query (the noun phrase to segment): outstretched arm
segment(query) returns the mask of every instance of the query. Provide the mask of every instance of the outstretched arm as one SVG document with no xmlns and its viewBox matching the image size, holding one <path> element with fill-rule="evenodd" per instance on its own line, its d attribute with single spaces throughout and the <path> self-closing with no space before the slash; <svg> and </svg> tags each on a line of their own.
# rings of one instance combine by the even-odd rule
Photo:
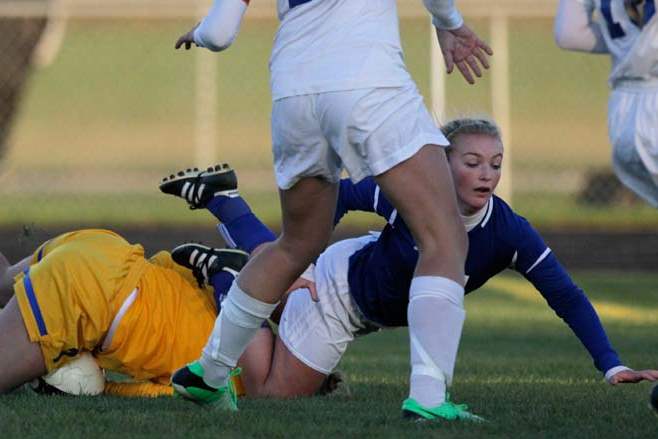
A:
<svg viewBox="0 0 658 439">
<path fill-rule="evenodd" d="M 192 43 L 199 47 L 204 47 L 212 51 L 221 51 L 229 47 L 236 37 L 240 27 L 242 19 L 250 0 L 215 0 L 207 16 L 198 24 L 188 32 L 181 36 L 176 42 L 175 47 L 177 49 L 184 45 L 186 50 L 190 50 Z"/>
<path fill-rule="evenodd" d="M 634 371 L 624 366 L 611 344 L 596 311 L 583 291 L 575 284 L 554 255 L 539 236 L 529 224 L 525 221 L 524 246 L 518 250 L 518 257 L 515 268 L 534 285 L 557 315 L 565 321 L 587 350 L 594 361 L 594 366 L 604 374 L 608 383 L 613 384 L 628 382 L 637 382 L 645 379 L 652 381 L 658 379 L 658 371 Z"/>
<path fill-rule="evenodd" d="M 557 45 L 562 49 L 595 53 L 608 53 L 607 46 L 599 28 L 593 20 L 594 8 L 594 2 L 590 0 L 560 0 L 555 20 L 554 29 L 554 37 Z"/>
</svg>

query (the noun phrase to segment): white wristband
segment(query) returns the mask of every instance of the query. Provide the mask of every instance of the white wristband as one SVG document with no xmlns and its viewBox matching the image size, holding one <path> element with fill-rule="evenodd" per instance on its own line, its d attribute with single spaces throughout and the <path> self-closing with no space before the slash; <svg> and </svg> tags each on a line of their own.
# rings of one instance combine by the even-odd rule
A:
<svg viewBox="0 0 658 439">
<path fill-rule="evenodd" d="M 463 25 L 464 21 L 461 15 L 454 5 L 454 0 L 422 0 L 426 8 L 431 14 L 433 18 L 432 21 L 433 25 L 438 29 L 449 30 L 457 29 Z"/>
<path fill-rule="evenodd" d="M 464 23 L 463 17 L 461 15 L 455 8 L 448 17 L 438 17 L 433 14 L 432 21 L 432 25 L 438 29 L 445 30 L 452 30 L 460 28 Z"/>
<path fill-rule="evenodd" d="M 608 369 L 605 373 L 605 379 L 609 384 L 613 376 L 622 371 L 628 370 L 632 370 L 631 369 L 625 366 L 621 365 Z"/>
<path fill-rule="evenodd" d="M 229 47 L 237 35 L 244 14 L 248 5 L 248 0 L 215 0 L 208 14 L 203 19 L 195 30 L 193 34 L 194 41 L 197 46 L 207 48 L 213 51 L 220 51 Z"/>
</svg>

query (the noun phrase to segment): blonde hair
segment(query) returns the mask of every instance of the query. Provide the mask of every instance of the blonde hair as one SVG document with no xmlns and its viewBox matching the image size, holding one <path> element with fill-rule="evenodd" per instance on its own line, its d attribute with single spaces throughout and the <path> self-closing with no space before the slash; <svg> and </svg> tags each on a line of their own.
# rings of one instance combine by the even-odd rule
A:
<svg viewBox="0 0 658 439">
<path fill-rule="evenodd" d="M 452 145 L 454 138 L 461 134 L 481 134 L 493 137 L 502 142 L 500 131 L 497 125 L 492 120 L 484 118 L 459 118 L 447 122 L 441 129 L 443 133 Z M 450 151 L 451 146 L 447 146 L 446 151 Z"/>
</svg>

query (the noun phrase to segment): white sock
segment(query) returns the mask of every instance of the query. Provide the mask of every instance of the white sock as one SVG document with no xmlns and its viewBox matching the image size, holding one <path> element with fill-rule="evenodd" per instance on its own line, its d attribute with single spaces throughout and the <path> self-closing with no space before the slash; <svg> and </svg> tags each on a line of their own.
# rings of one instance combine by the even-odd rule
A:
<svg viewBox="0 0 658 439">
<path fill-rule="evenodd" d="M 255 334 L 259 329 L 263 321 L 269 317 L 278 304 L 271 304 L 260 301 L 250 296 L 239 288 L 235 280 L 222 304 L 222 308 L 216 322 L 212 333 L 203 351 L 200 362 L 204 370 L 204 381 L 209 385 L 216 388 L 226 385 L 227 378 L 231 369 L 236 366 L 238 360 Z"/>
<path fill-rule="evenodd" d="M 429 408 L 438 406 L 444 402 L 447 387 L 451 384 L 465 313 L 463 306 L 464 288 L 450 279 L 436 276 L 420 276 L 414 278 L 411 283 L 408 313 L 411 359 L 410 396 L 423 406 Z"/>
</svg>

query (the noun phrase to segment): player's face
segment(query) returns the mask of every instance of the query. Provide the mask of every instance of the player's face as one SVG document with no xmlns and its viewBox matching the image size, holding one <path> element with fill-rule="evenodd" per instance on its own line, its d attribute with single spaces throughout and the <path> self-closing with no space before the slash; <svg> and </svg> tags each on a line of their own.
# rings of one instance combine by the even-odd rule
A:
<svg viewBox="0 0 658 439">
<path fill-rule="evenodd" d="M 448 156 L 460 210 L 463 215 L 470 215 L 484 207 L 492 195 L 500 179 L 503 154 L 503 147 L 500 141 L 494 137 L 482 134 L 459 134 L 453 139 L 451 151 Z"/>
</svg>

